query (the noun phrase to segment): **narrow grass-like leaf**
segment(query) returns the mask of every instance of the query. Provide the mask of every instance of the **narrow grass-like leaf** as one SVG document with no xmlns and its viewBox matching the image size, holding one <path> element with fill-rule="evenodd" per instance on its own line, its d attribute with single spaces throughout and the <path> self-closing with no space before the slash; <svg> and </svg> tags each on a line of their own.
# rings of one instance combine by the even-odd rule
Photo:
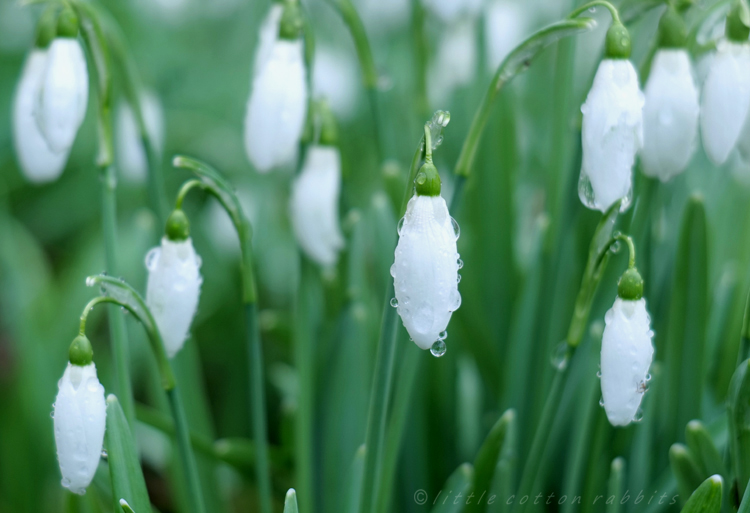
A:
<svg viewBox="0 0 750 513">
<path fill-rule="evenodd" d="M 750 479 L 750 373 L 748 369 L 750 365 L 750 360 L 746 360 L 739 365 L 731 380 L 727 407 L 729 416 L 729 440 L 734 477 L 738 492 L 744 490 Z"/>
<path fill-rule="evenodd" d="M 705 480 L 690 497 L 683 508 L 681 513 L 717 513 L 721 510 L 722 496 L 722 479 L 719 475 L 714 475 Z"/>
<path fill-rule="evenodd" d="M 692 420 L 687 424 L 685 433 L 687 445 L 704 475 L 719 475 L 726 476 L 726 471 L 719 451 L 705 427 L 699 420 Z"/>
<path fill-rule="evenodd" d="M 349 475 L 348 487 L 345 496 L 345 507 L 342 511 L 347 511 L 356 512 L 361 500 L 362 481 L 364 470 L 365 450 L 365 446 L 361 445 L 356 452 L 351 467 L 351 471 Z"/>
<path fill-rule="evenodd" d="M 619 513 L 622 509 L 622 505 L 621 503 L 624 486 L 625 476 L 625 460 L 620 457 L 613 459 L 610 468 L 610 475 L 608 485 L 608 490 L 607 494 L 608 498 L 606 505 L 606 513 Z M 614 500 L 609 500 L 614 496 Z"/>
<path fill-rule="evenodd" d="M 691 451 L 684 444 L 673 444 L 670 449 L 669 453 L 669 457 L 672 470 L 676 479 L 680 497 L 683 501 L 699 487 L 705 476 L 703 474 L 700 467 Z"/>
<path fill-rule="evenodd" d="M 471 464 L 465 463 L 457 468 L 446 481 L 441 491 L 446 493 L 446 497 L 437 496 L 433 501 L 437 501 L 431 510 L 434 513 L 458 513 L 465 511 L 465 507 L 471 507 L 472 502 L 482 500 L 486 505 L 487 497 L 482 498 L 476 497 L 467 506 L 465 501 L 455 499 L 459 497 L 465 497 L 469 491 L 472 485 L 473 470 Z"/>
<path fill-rule="evenodd" d="M 297 501 L 296 491 L 292 488 L 287 491 L 285 501 L 283 513 L 299 513 Z"/>
<path fill-rule="evenodd" d="M 135 512 L 130 506 L 128 502 L 124 499 L 120 499 L 119 503 L 123 513 L 135 513 Z"/>
<path fill-rule="evenodd" d="M 515 421 L 516 415 L 514 409 L 509 409 L 501 416 L 492 428 L 485 439 L 476 456 L 474 463 L 474 476 L 472 482 L 472 492 L 478 497 L 488 493 L 498 462 L 506 435 L 510 427 Z M 466 512 L 470 511 L 480 513 L 485 511 L 487 507 L 487 500 L 481 501 L 469 503 L 466 507 Z"/>
<path fill-rule="evenodd" d="M 120 510 L 120 499 L 124 499 L 139 513 L 147 513 L 151 511 L 149 498 L 136 447 L 120 404 L 116 397 L 110 394 L 107 398 L 107 412 L 105 437 L 113 494 L 115 502 L 114 507 L 116 512 Z"/>
<path fill-rule="evenodd" d="M 674 271 L 668 329 L 666 334 L 665 358 L 666 383 L 662 390 L 664 397 L 663 423 L 670 439 L 675 440 L 686 424 L 701 414 L 702 388 L 706 372 L 706 344 L 708 301 L 708 267 L 706 218 L 703 200 L 694 195 L 688 202 L 683 215 Z M 657 351 L 661 348 L 657 340 Z"/>
</svg>

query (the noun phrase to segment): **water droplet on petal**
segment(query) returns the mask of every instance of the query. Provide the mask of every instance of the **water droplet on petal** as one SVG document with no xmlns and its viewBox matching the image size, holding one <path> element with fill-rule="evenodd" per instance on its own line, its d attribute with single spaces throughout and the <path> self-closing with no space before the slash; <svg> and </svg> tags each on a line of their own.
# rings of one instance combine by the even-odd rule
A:
<svg viewBox="0 0 750 513">
<path fill-rule="evenodd" d="M 463 268 L 464 264 L 463 260 L 459 258 L 457 262 L 458 268 L 459 270 Z"/>
<path fill-rule="evenodd" d="M 633 418 L 633 422 L 635 422 L 637 423 L 642 421 L 643 419 L 643 413 L 641 408 L 638 408 Z"/>
<path fill-rule="evenodd" d="M 599 405 L 602 407 L 606 406 L 605 405 L 603 397 L 599 399 Z"/>
<path fill-rule="evenodd" d="M 397 227 L 397 231 L 399 235 L 399 237 L 402 233 L 403 228 L 405 221 L 405 217 L 402 217 L 399 221 Z"/>
<path fill-rule="evenodd" d="M 596 11 L 596 7 L 591 7 L 588 9 L 590 13 L 595 13 Z"/>
<path fill-rule="evenodd" d="M 50 412 L 50 417 L 54 419 L 55 415 L 54 410 Z"/>
<path fill-rule="evenodd" d="M 442 341 L 443 341 L 447 338 L 448 334 L 447 330 L 439 334 L 438 339 Z"/>
<path fill-rule="evenodd" d="M 422 185 L 426 182 L 427 178 L 426 173 L 422 172 L 421 172 L 417 174 L 416 181 L 417 184 Z"/>
<path fill-rule="evenodd" d="M 102 450 L 101 454 L 101 458 L 102 458 L 106 460 L 108 459 L 108 454 L 107 450 Z"/>
<path fill-rule="evenodd" d="M 462 275 L 458 274 L 457 277 L 457 283 L 460 283 L 462 278 Z"/>
<path fill-rule="evenodd" d="M 436 340 L 433 344 L 430 350 L 431 354 L 436 357 L 441 357 L 445 354 L 447 350 L 447 346 L 443 340 Z"/>
<path fill-rule="evenodd" d="M 456 220 L 455 219 L 451 217 L 451 222 L 456 240 L 460 237 L 460 228 Z"/>
<path fill-rule="evenodd" d="M 397 308 L 399 304 L 398 299 L 394 297 L 390 301 L 390 305 L 395 308 Z"/>
<path fill-rule="evenodd" d="M 160 257 L 161 247 L 154 247 L 148 252 L 145 258 L 145 263 L 147 270 L 151 271 L 155 270 L 158 263 L 159 255 Z"/>
<path fill-rule="evenodd" d="M 596 374 L 597 378 L 601 379 L 602 375 L 601 371 L 598 371 Z"/>
<path fill-rule="evenodd" d="M 616 240 L 610 247 L 610 251 L 615 254 L 619 252 L 621 248 L 621 244 L 619 240 Z"/>
</svg>

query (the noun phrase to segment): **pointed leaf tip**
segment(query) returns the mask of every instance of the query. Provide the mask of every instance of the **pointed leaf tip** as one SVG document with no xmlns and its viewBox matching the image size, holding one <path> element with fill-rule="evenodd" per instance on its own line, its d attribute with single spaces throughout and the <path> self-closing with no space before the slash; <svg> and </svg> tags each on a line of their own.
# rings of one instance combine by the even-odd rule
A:
<svg viewBox="0 0 750 513">
<path fill-rule="evenodd" d="M 287 492 L 285 500 L 284 513 L 298 513 L 298 507 L 296 495 L 296 492 L 294 488 L 290 488 Z"/>
<path fill-rule="evenodd" d="M 704 481 L 690 497 L 683 508 L 681 513 L 718 513 L 721 507 L 723 480 L 720 475 L 713 475 Z"/>
</svg>

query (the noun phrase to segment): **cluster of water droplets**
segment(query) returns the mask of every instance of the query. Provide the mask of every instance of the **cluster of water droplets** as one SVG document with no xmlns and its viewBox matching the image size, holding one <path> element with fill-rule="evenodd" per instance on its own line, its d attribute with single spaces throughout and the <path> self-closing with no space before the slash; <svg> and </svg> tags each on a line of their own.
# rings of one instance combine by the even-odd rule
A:
<svg viewBox="0 0 750 513">
<path fill-rule="evenodd" d="M 594 210 L 600 209 L 600 205 L 598 203 L 590 180 L 588 176 L 582 169 L 580 175 L 578 185 L 578 190 L 579 198 L 584 205 L 588 208 Z M 632 180 L 626 196 L 622 200 L 619 210 L 621 212 L 625 212 L 631 204 L 633 199 L 633 189 Z M 584 106 L 582 110 L 586 107 Z"/>
</svg>

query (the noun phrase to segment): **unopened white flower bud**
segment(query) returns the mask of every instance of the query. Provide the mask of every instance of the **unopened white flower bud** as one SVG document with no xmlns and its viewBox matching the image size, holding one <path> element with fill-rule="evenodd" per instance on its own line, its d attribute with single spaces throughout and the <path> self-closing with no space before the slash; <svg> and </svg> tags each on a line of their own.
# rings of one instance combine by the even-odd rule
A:
<svg viewBox="0 0 750 513">
<path fill-rule="evenodd" d="M 302 40 L 279 39 L 274 42 L 271 53 L 255 74 L 246 113 L 244 131 L 246 153 L 251 162 L 259 172 L 267 172 L 272 169 L 293 162 L 297 154 L 298 145 L 303 131 L 308 99 Z"/>
<path fill-rule="evenodd" d="M 338 252 L 345 245 L 339 226 L 338 206 L 341 183 L 341 163 L 339 151 L 335 146 L 327 146 L 313 145 L 308 148 L 302 170 L 292 186 L 292 192 L 290 206 L 292 223 L 297 240 L 307 256 L 322 266 L 329 267 L 334 266 L 338 258 Z"/>
<path fill-rule="evenodd" d="M 259 29 L 258 41 L 253 64 L 253 76 L 259 75 L 258 74 L 272 54 L 274 46 L 279 37 L 279 32 L 280 24 L 283 12 L 283 4 L 279 2 L 274 2 L 270 7 Z"/>
<path fill-rule="evenodd" d="M 737 142 L 748 115 L 750 107 L 750 44 L 725 41 L 720 41 L 703 87 L 701 106 L 701 133 L 706 154 L 716 165 L 724 163 Z"/>
<path fill-rule="evenodd" d="M 460 262 L 456 243 L 459 233 L 457 225 L 450 215 L 445 200 L 439 195 L 415 195 L 409 201 L 405 215 L 399 227 L 399 240 L 395 252 L 395 261 L 391 268 L 397 304 L 393 303 L 396 307 L 405 327 L 413 341 L 422 349 L 431 349 L 436 342 L 441 343 L 446 335 L 445 331 L 453 313 L 461 305 L 461 297 L 458 288 Z M 444 349 L 433 353 L 439 357 Z"/>
<path fill-rule="evenodd" d="M 97 377 L 95 363 L 82 366 L 69 363 L 58 385 L 59 389 L 54 406 L 54 430 L 59 464 L 62 476 L 62 485 L 74 493 L 83 494 L 93 478 L 98 466 L 102 451 L 106 420 L 106 406 L 103 387 Z"/>
<path fill-rule="evenodd" d="M 627 300 L 618 297 L 613 306 L 605 315 L 605 327 L 603 335 L 601 353 L 601 384 L 603 403 L 608 419 L 613 426 L 625 426 L 638 418 L 638 412 L 649 378 L 649 371 L 654 351 L 652 343 L 653 333 L 650 328 L 650 318 L 646 308 L 645 299 Z"/>
<path fill-rule="evenodd" d="M 580 107 L 583 114 L 582 125 L 582 146 L 583 154 L 581 176 L 579 183 L 579 197 L 587 207 L 605 212 L 618 200 L 624 199 L 622 209 L 628 207 L 632 186 L 632 169 L 636 155 L 643 143 L 642 116 L 644 97 L 640 90 L 636 71 L 629 60 L 620 58 L 609 58 L 601 61 L 585 103 Z"/>
<path fill-rule="evenodd" d="M 57 152 L 67 152 L 72 146 L 78 130 L 85 116 L 88 98 L 88 75 L 85 57 L 79 41 L 71 37 L 56 37 L 49 48 L 48 58 L 39 97 L 39 101 L 35 115 L 38 124 L 51 150 Z"/>
<path fill-rule="evenodd" d="M 69 154 L 68 150 L 57 152 L 51 150 L 35 119 L 35 113 L 48 58 L 48 49 L 34 48 L 27 57 L 15 95 L 13 109 L 13 131 L 16 154 L 21 170 L 29 181 L 39 183 L 54 181 L 59 177 L 63 170 Z"/>
<path fill-rule="evenodd" d="M 171 359 L 182 348 L 189 334 L 189 330 L 198 305 L 202 280 L 200 273 L 201 260 L 194 250 L 191 238 L 179 241 L 173 241 L 163 236 L 160 246 L 150 250 L 146 257 L 146 265 L 148 272 L 146 303 L 154 317 L 164 342 L 167 354 Z"/>
<path fill-rule="evenodd" d="M 141 182 L 146 179 L 148 170 L 148 158 L 142 140 L 135 113 L 131 105 L 125 101 L 121 101 L 117 108 L 116 152 L 118 160 L 118 166 L 125 178 L 135 182 Z M 150 92 L 146 92 L 140 98 L 143 119 L 150 141 L 157 153 L 162 153 L 164 142 L 164 113 L 160 102 L 157 96 Z"/>
<path fill-rule="evenodd" d="M 643 114 L 643 124 L 644 142 L 641 155 L 644 174 L 666 181 L 683 171 L 687 166 L 696 147 L 699 113 L 698 91 L 693 78 L 690 57 L 685 48 L 661 49 L 656 53 L 645 90 L 645 102 Z"/>
</svg>

